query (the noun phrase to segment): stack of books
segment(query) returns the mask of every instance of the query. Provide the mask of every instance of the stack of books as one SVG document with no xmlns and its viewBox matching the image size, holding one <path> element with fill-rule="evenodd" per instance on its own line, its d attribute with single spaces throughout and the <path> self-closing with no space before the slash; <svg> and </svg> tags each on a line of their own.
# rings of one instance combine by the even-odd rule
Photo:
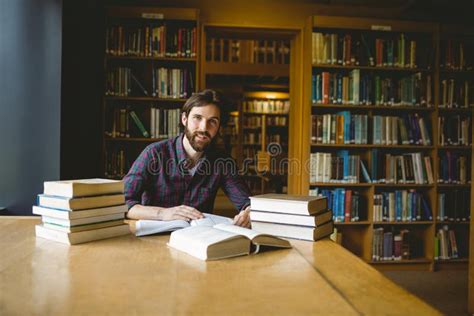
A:
<svg viewBox="0 0 474 316">
<path fill-rule="evenodd" d="M 33 214 L 42 215 L 42 224 L 36 226 L 36 236 L 68 244 L 76 244 L 125 235 L 130 233 L 128 225 L 124 223 L 125 214 L 127 210 L 125 202 L 123 181 L 100 179 L 83 179 L 85 180 L 49 181 L 44 183 L 44 194 L 38 195 L 37 206 L 33 206 Z"/>
<path fill-rule="evenodd" d="M 332 221 L 333 213 L 328 208 L 327 198 L 318 196 L 300 196 L 281 194 L 264 194 L 251 197 L 251 209 L 250 216 L 252 229 L 259 232 L 283 237 L 313 241 L 323 238 L 332 234 L 334 226 Z"/>
</svg>

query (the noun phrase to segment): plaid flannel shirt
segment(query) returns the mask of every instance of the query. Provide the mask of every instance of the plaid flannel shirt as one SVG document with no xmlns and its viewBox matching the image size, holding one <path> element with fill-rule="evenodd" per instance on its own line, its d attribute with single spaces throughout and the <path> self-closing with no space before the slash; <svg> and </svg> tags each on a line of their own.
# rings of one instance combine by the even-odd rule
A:
<svg viewBox="0 0 474 316">
<path fill-rule="evenodd" d="M 172 207 L 184 204 L 193 207 L 202 212 L 212 213 L 216 194 L 220 187 L 239 211 L 251 204 L 249 198 L 251 194 L 248 187 L 239 175 L 235 161 L 229 155 L 211 150 L 207 151 L 199 161 L 194 175 L 187 166 L 189 161 L 186 155 L 183 145 L 184 133 L 174 138 L 154 143 L 146 147 L 134 163 L 128 173 L 124 178 L 126 203 L 129 209 L 136 204 L 164 207 Z"/>
</svg>

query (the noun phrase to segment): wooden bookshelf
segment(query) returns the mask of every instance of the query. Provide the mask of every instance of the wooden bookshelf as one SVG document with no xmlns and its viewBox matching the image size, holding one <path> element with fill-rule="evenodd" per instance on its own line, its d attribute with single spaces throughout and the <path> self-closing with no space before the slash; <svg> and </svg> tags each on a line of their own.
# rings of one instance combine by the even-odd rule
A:
<svg viewBox="0 0 474 316">
<path fill-rule="evenodd" d="M 287 171 L 272 167 L 272 160 L 278 168 L 278 161 L 287 157 L 288 137 L 288 113 L 272 113 L 275 111 L 280 111 L 284 110 L 284 105 L 289 111 L 289 95 L 286 93 L 278 93 L 277 98 L 271 99 L 266 98 L 265 93 L 259 92 L 250 92 L 244 93 L 243 99 L 239 104 L 239 121 L 242 127 L 237 130 L 237 138 L 243 141 L 234 144 L 234 150 L 242 154 L 236 158 L 240 166 L 247 165 L 249 170 L 244 174 L 250 176 L 248 183 L 252 190 L 260 193 L 277 192 L 286 192 L 287 183 L 286 179 L 287 175 Z M 263 106 L 266 110 L 255 109 L 253 105 L 254 101 L 259 102 L 258 107 Z M 253 140 L 258 143 L 248 143 Z M 276 152 L 271 149 L 274 145 Z M 244 161 L 251 162 L 245 165 Z"/>
<path fill-rule="evenodd" d="M 229 122 L 223 132 L 224 138 L 229 146 L 228 150 L 236 160 L 253 195 L 272 192 L 287 192 L 287 171 L 272 167 L 272 163 L 278 163 L 283 157 L 288 157 L 289 125 L 289 111 L 284 109 L 283 103 L 289 106 L 288 80 L 290 73 L 289 63 L 291 34 L 282 30 L 204 24 L 202 28 L 201 80 L 206 87 L 220 91 L 230 99 L 232 113 Z M 275 156 L 268 146 L 278 146 L 278 152 Z"/>
<path fill-rule="evenodd" d="M 435 260 L 435 241 L 439 230 L 446 225 L 455 232 L 458 243 L 464 243 L 469 233 L 468 222 L 442 220 L 438 218 L 439 194 L 470 190 L 470 172 L 472 123 L 466 125 L 469 142 L 464 144 L 442 143 L 438 128 L 439 118 L 445 116 L 455 116 L 472 118 L 472 105 L 470 101 L 465 108 L 449 104 L 443 108 L 442 99 L 446 100 L 442 84 L 443 77 L 464 78 L 474 79 L 473 69 L 444 69 L 441 62 L 444 38 L 453 38 L 463 33 L 459 30 L 448 32 L 438 24 L 404 21 L 328 16 L 314 16 L 307 20 L 305 41 L 309 41 L 304 53 L 305 88 L 303 93 L 305 113 L 313 115 L 336 115 L 347 110 L 352 115 L 368 116 L 367 143 L 326 143 L 312 140 L 313 130 L 312 120 L 306 121 L 303 126 L 307 132 L 300 143 L 308 148 L 300 151 L 303 159 L 310 159 L 309 154 L 320 152 L 335 154 L 342 150 L 348 151 L 350 155 L 358 155 L 372 177 L 372 151 L 377 150 L 382 154 L 400 155 L 418 153 L 430 159 L 433 178 L 432 183 L 365 183 L 361 172 L 358 183 L 311 182 L 310 174 L 304 174 L 297 179 L 290 176 L 289 182 L 301 184 L 302 194 L 306 194 L 305 189 L 316 190 L 350 190 L 358 193 L 365 201 L 361 225 L 355 225 L 351 222 L 334 223 L 338 231 L 343 233 L 343 246 L 379 269 L 425 270 L 444 269 L 466 266 L 466 248 L 462 258 L 447 260 Z M 426 89 L 416 97 L 424 96 L 424 100 L 418 99 L 416 104 L 380 104 L 371 100 L 367 103 L 360 96 L 360 104 L 354 104 L 353 99 L 348 102 L 328 98 L 329 102 L 314 100 L 313 74 L 328 73 L 336 78 L 348 76 L 356 69 L 369 84 L 377 76 L 396 81 L 406 77 L 420 78 L 421 88 Z M 431 211 L 431 217 L 413 221 L 379 221 L 374 219 L 375 194 L 413 189 L 425 200 Z M 397 130 L 399 142 L 394 144 L 374 143 L 372 125 L 374 116 L 393 116 L 402 117 L 407 115 L 422 118 L 428 127 L 430 143 L 402 144 Z M 372 256 L 373 237 L 375 228 L 381 228 L 396 235 L 404 228 L 418 241 L 415 257 L 411 259 L 373 261 Z M 458 183 L 437 183 L 442 176 L 440 168 L 448 152 L 455 159 L 464 159 L 466 179 Z M 404 66 L 390 66 L 390 44 L 400 38 L 416 41 L 416 52 L 410 57 L 410 49 L 404 58 L 416 58 L 409 68 L 405 59 Z M 335 41 L 339 48 L 333 51 L 327 50 L 329 63 L 313 60 L 313 41 L 327 40 L 326 34 L 336 34 Z M 349 48 L 345 45 L 346 35 L 350 35 L 353 42 L 349 42 L 354 53 L 347 58 L 343 54 Z M 389 47 L 377 52 L 378 38 Z M 329 93 L 337 92 L 337 84 L 330 80 Z M 387 59 L 387 64 L 378 64 L 378 54 Z M 313 37 L 313 33 L 323 33 L 322 37 Z M 422 63 L 418 61 L 422 57 L 430 62 Z M 370 57 L 374 57 L 374 64 L 370 64 Z M 469 84 L 469 94 L 474 93 Z M 367 41 L 367 47 L 363 47 L 363 41 Z M 422 51 L 434 53 L 422 55 Z M 370 93 L 376 96 L 374 88 Z"/>
<path fill-rule="evenodd" d="M 102 134 L 103 149 L 102 154 L 102 176 L 109 178 L 122 178 L 143 149 L 151 143 L 175 136 L 180 132 L 179 121 L 179 110 L 190 95 L 199 89 L 200 37 L 199 13 L 198 9 L 147 7 L 128 7 L 106 7 L 104 38 L 105 43 L 104 62 L 104 84 Z M 171 81 L 180 83 L 172 88 Z M 139 126 L 136 117 L 143 127 L 143 131 Z M 132 112 L 137 116 L 132 118 Z"/>
<path fill-rule="evenodd" d="M 459 143 L 451 144 L 445 140 L 452 131 L 456 130 L 456 126 L 450 126 L 447 122 L 444 130 L 448 135 L 443 139 L 438 139 L 438 157 L 442 157 L 449 153 L 465 157 L 469 164 L 468 173 L 472 174 L 472 112 L 474 100 L 470 95 L 473 91 L 474 79 L 474 60 L 472 56 L 474 45 L 474 28 L 458 25 L 442 25 L 440 26 L 439 47 L 439 86 L 438 117 L 446 120 L 459 118 L 461 120 L 465 119 L 470 120 L 469 128 L 463 132 L 463 140 L 459 139 Z M 456 221 L 436 218 L 436 236 L 439 240 L 439 235 L 442 228 L 446 228 L 456 236 L 458 257 L 452 257 L 447 260 L 435 260 L 435 270 L 452 269 L 466 269 L 468 264 L 470 227 L 466 223 L 470 222 L 469 215 L 463 212 L 471 212 L 472 194 L 470 176 L 467 181 L 460 183 L 438 183 L 437 188 L 438 194 L 455 194 L 449 206 L 457 214 L 461 213 L 465 221 Z M 461 198 L 457 198 L 457 192 L 464 192 Z M 465 207 L 460 207 L 459 202 L 464 202 Z M 448 93 L 452 89 L 454 95 Z M 447 82 L 448 89 L 444 89 Z"/>
</svg>

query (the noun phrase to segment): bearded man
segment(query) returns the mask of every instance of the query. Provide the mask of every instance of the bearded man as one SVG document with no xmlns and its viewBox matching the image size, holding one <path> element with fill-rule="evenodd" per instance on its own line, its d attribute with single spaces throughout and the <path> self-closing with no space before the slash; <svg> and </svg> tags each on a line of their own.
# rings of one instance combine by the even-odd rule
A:
<svg viewBox="0 0 474 316">
<path fill-rule="evenodd" d="M 203 212 L 212 214 L 215 197 L 219 187 L 225 192 L 239 212 L 234 218 L 234 224 L 245 227 L 250 227 L 249 211 L 250 199 L 250 190 L 238 174 L 235 161 L 229 156 L 216 148 L 215 141 L 225 112 L 224 103 L 218 93 L 212 90 L 205 90 L 191 96 L 184 105 L 181 111 L 181 122 L 184 128 L 184 133 L 170 139 L 154 143 L 146 147 L 134 163 L 124 179 L 125 187 L 125 197 L 129 210 L 126 217 L 134 219 L 169 220 L 189 220 L 203 218 Z"/>
</svg>

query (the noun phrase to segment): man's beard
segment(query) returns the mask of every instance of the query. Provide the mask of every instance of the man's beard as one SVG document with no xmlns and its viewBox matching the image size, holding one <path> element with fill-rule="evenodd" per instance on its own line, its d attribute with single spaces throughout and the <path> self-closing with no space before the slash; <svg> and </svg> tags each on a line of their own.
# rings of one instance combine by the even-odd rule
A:
<svg viewBox="0 0 474 316">
<path fill-rule="evenodd" d="M 213 142 L 213 138 L 211 138 L 211 135 L 206 131 L 202 132 L 198 131 L 192 132 L 189 130 L 187 126 L 185 126 L 185 135 L 189 142 L 192 148 L 197 152 L 202 152 L 206 150 Z M 205 136 L 209 139 L 207 139 L 203 141 L 197 139 L 197 136 Z"/>
</svg>

